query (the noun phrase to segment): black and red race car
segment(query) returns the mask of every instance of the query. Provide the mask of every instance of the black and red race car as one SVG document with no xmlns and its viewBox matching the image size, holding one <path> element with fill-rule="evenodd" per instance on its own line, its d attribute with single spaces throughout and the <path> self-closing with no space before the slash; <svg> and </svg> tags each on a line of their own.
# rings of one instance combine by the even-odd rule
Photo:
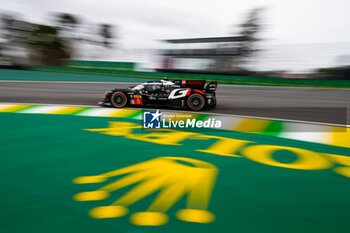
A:
<svg viewBox="0 0 350 233">
<path fill-rule="evenodd" d="M 217 102 L 216 98 L 217 82 L 211 82 L 205 86 L 205 80 L 178 80 L 170 81 L 165 78 L 163 80 L 157 81 L 151 81 L 122 89 L 115 88 L 106 92 L 103 100 L 99 102 L 100 105 L 109 106 L 113 106 L 117 108 L 122 108 L 126 106 L 170 106 L 184 108 L 189 108 L 190 110 L 199 111 L 206 107 L 215 107 Z"/>
</svg>

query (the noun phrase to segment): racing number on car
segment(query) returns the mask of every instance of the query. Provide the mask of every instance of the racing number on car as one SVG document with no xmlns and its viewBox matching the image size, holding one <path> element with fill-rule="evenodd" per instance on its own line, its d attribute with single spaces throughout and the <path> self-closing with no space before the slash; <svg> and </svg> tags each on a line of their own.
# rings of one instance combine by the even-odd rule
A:
<svg viewBox="0 0 350 233">
<path fill-rule="evenodd" d="M 191 89 L 176 89 L 174 90 L 170 93 L 170 94 L 168 98 L 171 99 L 176 99 L 185 97 L 190 90 Z"/>
<path fill-rule="evenodd" d="M 132 104 L 137 105 L 142 105 L 142 96 L 140 95 L 134 95 L 134 103 Z"/>
</svg>

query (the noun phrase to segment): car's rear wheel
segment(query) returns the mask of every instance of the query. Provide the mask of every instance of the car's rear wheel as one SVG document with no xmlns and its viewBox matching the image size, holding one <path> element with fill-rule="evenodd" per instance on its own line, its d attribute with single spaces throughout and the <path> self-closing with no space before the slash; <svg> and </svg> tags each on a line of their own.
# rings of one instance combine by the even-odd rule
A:
<svg viewBox="0 0 350 233">
<path fill-rule="evenodd" d="M 121 108 L 126 106 L 128 101 L 127 96 L 122 92 L 115 92 L 111 97 L 111 102 L 113 106 L 117 108 Z"/>
<path fill-rule="evenodd" d="M 189 96 L 187 100 L 187 105 L 191 110 L 198 111 L 204 108 L 205 104 L 205 100 L 203 96 L 199 94 L 193 94 Z"/>
</svg>

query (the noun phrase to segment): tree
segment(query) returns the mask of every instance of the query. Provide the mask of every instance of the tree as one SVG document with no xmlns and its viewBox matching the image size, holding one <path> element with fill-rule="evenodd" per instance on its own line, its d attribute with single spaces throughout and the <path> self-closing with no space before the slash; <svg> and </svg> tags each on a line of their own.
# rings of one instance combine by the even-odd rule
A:
<svg viewBox="0 0 350 233">
<path fill-rule="evenodd" d="M 28 38 L 28 33 L 33 29 L 32 24 L 23 20 L 18 19 L 16 16 L 13 16 L 8 14 L 5 14 L 1 15 L 1 28 L 2 34 L 1 36 L 6 40 L 6 44 L 12 46 L 20 46 L 26 43 L 26 42 Z"/>
<path fill-rule="evenodd" d="M 244 57 L 248 57 L 250 56 L 257 51 L 254 47 L 254 43 L 259 40 L 257 36 L 261 29 L 261 12 L 265 9 L 261 8 L 255 8 L 249 12 L 247 17 L 245 21 L 240 25 L 241 29 L 239 34 L 244 38 L 244 39 L 241 44 L 242 46 L 241 51 L 241 55 Z"/>
<path fill-rule="evenodd" d="M 113 27 L 111 25 L 107 24 L 101 24 L 99 27 L 99 34 L 102 38 L 102 42 L 105 47 L 111 47 L 111 39 L 114 38 L 113 32 Z"/>
<path fill-rule="evenodd" d="M 31 33 L 28 42 L 29 47 L 31 51 L 31 55 L 34 61 L 35 60 L 41 64 L 50 65 L 60 65 L 62 60 L 70 58 L 71 51 L 69 46 L 66 41 L 65 41 L 59 36 L 56 28 L 51 26 L 43 25 L 37 25 L 35 29 Z"/>
<path fill-rule="evenodd" d="M 56 21 L 58 25 L 61 29 L 64 28 L 76 28 L 80 23 L 80 21 L 77 16 L 67 13 L 57 13 L 56 16 Z"/>
<path fill-rule="evenodd" d="M 228 70 L 238 72 L 246 72 L 244 66 L 247 62 L 247 58 L 251 57 L 254 53 L 258 51 L 255 47 L 255 42 L 259 41 L 258 34 L 261 29 L 261 13 L 263 10 L 263 8 L 255 8 L 248 12 L 247 16 L 239 26 L 239 30 L 235 32 L 237 39 L 235 46 L 237 46 L 237 51 L 235 56 L 229 57 L 222 57 L 216 59 L 216 64 L 217 70 Z"/>
</svg>

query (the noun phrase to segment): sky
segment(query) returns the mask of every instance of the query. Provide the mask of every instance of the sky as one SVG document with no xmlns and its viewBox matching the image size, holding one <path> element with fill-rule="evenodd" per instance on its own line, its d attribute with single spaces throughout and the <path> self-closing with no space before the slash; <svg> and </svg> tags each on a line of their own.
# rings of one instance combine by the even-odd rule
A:
<svg viewBox="0 0 350 233">
<path fill-rule="evenodd" d="M 21 17 L 39 23 L 44 23 L 51 19 L 50 14 L 57 12 L 71 13 L 80 16 L 87 29 L 89 24 L 106 23 L 118 26 L 117 34 L 124 48 L 152 48 L 155 44 L 154 40 L 166 39 L 223 36 L 235 35 L 238 26 L 244 19 L 248 11 L 259 6 L 264 8 L 262 20 L 264 30 L 260 34 L 261 38 L 265 39 L 266 43 L 279 44 L 289 44 L 335 42 L 345 42 L 350 41 L 350 0 L 246 0 L 242 1 L 224 0 L 217 0 L 213 1 L 207 0 L 61 0 L 57 1 L 39 0 L 0 0 L 0 11 L 9 11 L 18 13 Z"/>
</svg>

